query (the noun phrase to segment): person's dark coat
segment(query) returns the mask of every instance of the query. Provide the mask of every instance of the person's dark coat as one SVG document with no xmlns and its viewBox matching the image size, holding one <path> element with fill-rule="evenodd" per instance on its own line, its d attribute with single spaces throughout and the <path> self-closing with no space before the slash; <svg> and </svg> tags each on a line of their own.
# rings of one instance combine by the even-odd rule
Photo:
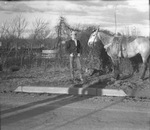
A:
<svg viewBox="0 0 150 130">
<path fill-rule="evenodd" d="M 81 54 L 82 52 L 82 48 L 81 44 L 79 40 L 77 40 L 77 46 L 75 45 L 75 41 L 74 40 L 70 40 L 66 42 L 66 44 L 65 49 L 68 54 L 72 54 L 71 53 L 75 55 L 77 54 Z"/>
</svg>

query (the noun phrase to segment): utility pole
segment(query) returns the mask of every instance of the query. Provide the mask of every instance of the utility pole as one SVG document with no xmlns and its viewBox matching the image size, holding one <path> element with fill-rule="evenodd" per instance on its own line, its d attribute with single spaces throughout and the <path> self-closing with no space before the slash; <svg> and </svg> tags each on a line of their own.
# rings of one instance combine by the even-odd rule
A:
<svg viewBox="0 0 150 130">
<path fill-rule="evenodd" d="M 116 15 L 117 11 L 116 13 L 117 9 L 117 5 L 113 8 L 115 8 L 114 14 L 115 20 L 115 35 L 117 31 L 117 16 Z"/>
</svg>

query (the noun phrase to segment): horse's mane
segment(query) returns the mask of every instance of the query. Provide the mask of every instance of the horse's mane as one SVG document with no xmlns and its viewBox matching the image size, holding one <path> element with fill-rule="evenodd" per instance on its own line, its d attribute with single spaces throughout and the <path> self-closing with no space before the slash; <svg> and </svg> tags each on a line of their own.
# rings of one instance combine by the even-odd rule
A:
<svg viewBox="0 0 150 130">
<path fill-rule="evenodd" d="M 103 30 L 99 30 L 99 31 L 104 33 L 105 34 L 110 36 L 114 36 L 116 34 L 110 31 L 105 29 L 101 29 Z"/>
</svg>

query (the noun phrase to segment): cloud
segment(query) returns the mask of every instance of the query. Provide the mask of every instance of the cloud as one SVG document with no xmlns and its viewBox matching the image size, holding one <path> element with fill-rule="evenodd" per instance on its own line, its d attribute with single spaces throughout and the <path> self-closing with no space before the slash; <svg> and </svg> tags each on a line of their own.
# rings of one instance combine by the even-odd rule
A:
<svg viewBox="0 0 150 130">
<path fill-rule="evenodd" d="M 18 2 L 17 1 L 13 2 L 0 2 L 0 11 L 5 11 L 13 13 L 14 12 L 21 12 L 19 13 L 24 12 L 28 12 L 32 13 L 36 11 L 40 11 L 40 10 L 30 7 L 26 4 L 22 2 Z"/>
<path fill-rule="evenodd" d="M 87 7 L 89 12 L 88 11 L 88 15 L 92 15 L 96 17 L 99 17 L 99 22 L 101 22 L 103 23 L 102 24 L 107 25 L 103 22 L 106 22 L 108 27 L 109 26 L 114 23 L 114 19 L 115 7 L 116 6 L 117 19 L 117 23 L 120 25 L 124 26 L 125 24 L 128 25 L 136 24 L 140 24 L 144 25 L 148 23 L 144 22 L 144 21 L 149 19 L 149 14 L 148 10 L 147 12 L 140 11 L 135 8 L 133 7 L 135 6 L 128 5 L 127 1 L 123 1 L 122 5 L 121 3 L 117 4 L 117 7 L 116 4 L 112 4 L 112 2 L 108 2 L 106 5 L 106 2 L 102 4 L 101 2 L 101 7 L 97 6 L 98 4 L 97 5 L 93 4 L 93 6 Z"/>
<path fill-rule="evenodd" d="M 66 17 L 69 24 L 81 23 L 82 24 L 99 24 L 103 27 L 115 28 L 114 27 L 114 20 L 115 6 L 116 8 L 117 18 L 117 22 L 118 26 L 130 25 L 134 24 L 139 25 L 149 25 L 149 22 L 146 22 L 149 20 L 149 16 L 148 3 L 147 5 L 148 0 L 95 0 L 72 0 L 74 1 L 68 0 L 63 0 L 59 1 L 57 0 L 47 1 L 49 0 L 39 1 L 41 0 L 36 1 L 32 0 L 33 1 L 7 2 L 0 2 L 0 11 L 6 12 L 8 16 L 10 12 L 16 14 L 20 12 L 24 13 L 25 16 L 31 21 L 36 17 L 41 17 L 52 21 L 52 23 L 56 24 L 57 18 L 61 15 Z"/>
<path fill-rule="evenodd" d="M 131 6 L 141 12 L 148 12 L 149 10 L 149 1 L 147 0 L 128 0 L 128 5 Z"/>
<path fill-rule="evenodd" d="M 123 20 L 121 21 L 126 20 L 123 22 L 127 22 L 130 21 L 128 22 L 143 24 L 144 21 L 149 19 L 149 12 L 138 12 L 140 11 L 133 9 L 135 8 L 129 8 L 131 9 L 127 9 L 125 10 L 124 8 L 124 12 L 122 8 L 122 12 L 121 10 L 122 14 L 120 12 L 119 18 L 120 16 L 120 20 Z"/>
<path fill-rule="evenodd" d="M 80 1 L 75 1 L 72 3 L 77 4 L 80 6 L 80 5 L 82 6 L 91 7 L 89 8 L 93 7 L 97 7 L 101 8 L 110 6 L 121 5 L 128 5 L 128 4 L 126 0 L 117 0 L 119 1 L 113 0 L 108 0 L 104 1 L 100 0 L 90 0 L 88 1 L 84 2 L 86 1 L 82 1 L 78 2 Z"/>
</svg>

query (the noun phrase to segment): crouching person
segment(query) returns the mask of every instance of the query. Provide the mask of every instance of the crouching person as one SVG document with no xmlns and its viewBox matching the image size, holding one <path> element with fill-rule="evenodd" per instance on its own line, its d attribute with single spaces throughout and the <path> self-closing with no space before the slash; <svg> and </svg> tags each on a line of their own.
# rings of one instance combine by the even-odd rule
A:
<svg viewBox="0 0 150 130">
<path fill-rule="evenodd" d="M 74 75 L 75 71 L 75 66 L 74 62 L 75 63 L 77 64 L 77 68 L 79 72 L 80 76 L 80 80 L 83 82 L 82 67 L 81 68 L 80 56 L 82 51 L 82 47 L 81 44 L 79 40 L 77 40 L 77 33 L 76 31 L 72 31 L 71 34 L 71 39 L 66 42 L 66 51 L 69 55 L 70 63 L 70 71 L 72 80 L 74 81 L 75 79 Z"/>
</svg>

